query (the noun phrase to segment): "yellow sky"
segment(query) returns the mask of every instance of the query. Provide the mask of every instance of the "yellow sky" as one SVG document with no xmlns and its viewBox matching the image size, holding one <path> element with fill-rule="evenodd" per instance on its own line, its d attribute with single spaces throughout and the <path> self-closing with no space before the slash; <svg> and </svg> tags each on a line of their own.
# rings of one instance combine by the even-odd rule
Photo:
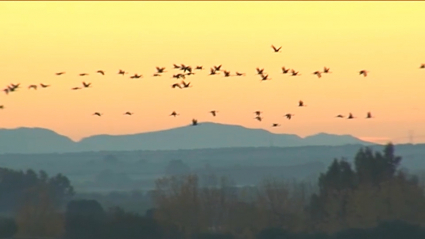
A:
<svg viewBox="0 0 425 239">
<path fill-rule="evenodd" d="M 23 88 L 9 95 L 0 94 L 0 103 L 6 107 L 0 113 L 0 128 L 13 128 L 23 126 L 48 128 L 77 140 L 93 134 L 121 134 L 160 130 L 189 124 L 193 117 L 199 120 L 241 125 L 252 128 L 262 128 L 278 133 L 289 133 L 304 136 L 321 132 L 348 134 L 367 139 L 395 139 L 399 142 L 406 142 L 408 131 L 413 130 L 416 135 L 425 135 L 425 93 L 425 70 L 419 70 L 420 63 L 425 63 L 425 30 L 423 10 L 425 2 L 333 2 L 216 2 L 210 1 L 168 2 L 86 2 L 0 2 L 0 81 L 4 88 L 11 83 L 21 83 Z M 169 86 L 177 80 L 171 78 L 173 64 L 202 65 L 207 69 L 214 65 L 222 64 L 225 70 L 245 72 L 247 77 L 208 76 L 208 69 L 188 78 L 194 86 L 190 89 L 178 90 Z M 261 82 L 255 72 L 256 67 L 264 68 L 273 80 Z M 119 69 L 141 74 L 145 78 L 134 80 L 117 74 Z M 292 77 L 281 74 L 281 66 L 297 69 L 302 76 Z M 93 83 L 93 88 L 71 92 L 70 87 L 79 86 L 83 80 Z M 329 65 L 332 72 L 319 79 L 310 73 L 320 70 Z M 51 84 L 51 88 L 29 91 L 26 86 L 40 83 Z M 160 77 L 152 77 L 156 66 L 167 66 L 167 73 Z M 264 121 L 260 123 L 254 120 L 253 110 L 264 111 Z M 359 118 L 354 120 L 336 119 L 334 115 L 350 113 Z M 273 53 L 270 44 L 282 46 L 282 53 Z M 369 120 L 364 119 L 367 111 L 372 111 L 376 118 Z M 283 118 L 284 113 L 296 114 L 291 122 Z M 358 70 L 370 70 L 368 77 L 358 76 Z M 174 119 L 167 116 L 174 110 L 182 115 Z M 308 107 L 298 109 L 297 100 L 303 100 Z M 220 113 L 214 119 L 208 112 L 214 108 Z M 105 114 L 100 118 L 91 115 L 96 110 Z M 122 114 L 129 110 L 136 114 L 128 118 Z M 103 76 L 94 73 L 102 68 L 107 74 Z M 280 128 L 270 128 L 274 122 L 283 124 Z M 67 71 L 64 76 L 56 76 L 54 72 Z M 91 74 L 83 78 L 77 75 L 84 72 Z"/>
</svg>

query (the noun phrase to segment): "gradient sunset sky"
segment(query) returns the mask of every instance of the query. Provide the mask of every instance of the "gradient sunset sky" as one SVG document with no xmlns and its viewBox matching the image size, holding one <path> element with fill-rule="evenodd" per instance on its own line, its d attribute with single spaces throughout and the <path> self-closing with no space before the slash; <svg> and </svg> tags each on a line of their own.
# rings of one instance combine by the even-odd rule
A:
<svg viewBox="0 0 425 239">
<path fill-rule="evenodd" d="M 50 129 L 76 140 L 95 134 L 123 134 L 153 131 L 188 125 L 192 119 L 261 128 L 277 133 L 287 133 L 305 136 L 323 132 L 337 134 L 349 134 L 367 140 L 378 142 L 392 140 L 396 143 L 407 142 L 409 129 L 414 132 L 416 143 L 425 141 L 425 71 L 418 67 L 425 62 L 425 2 L 348 2 L 259 2 L 219 2 L 209 1 L 197 2 L 157 1 L 143 2 L 86 2 L 0 2 L 0 81 L 4 89 L 9 83 L 21 83 L 22 88 L 8 95 L 1 92 L 0 102 L 5 108 L 0 111 L 0 128 L 41 127 Z M 171 89 L 171 84 L 179 81 L 170 77 L 178 72 L 171 67 L 175 64 L 200 65 L 207 69 L 187 78 L 194 86 L 188 89 Z M 220 64 L 224 70 L 246 72 L 246 77 L 208 76 L 210 67 Z M 272 80 L 261 83 L 255 67 L 265 68 Z M 292 77 L 281 73 L 281 66 L 296 69 L 302 76 Z M 72 92 L 71 87 L 80 86 L 82 81 L 92 82 L 92 88 Z M 333 72 L 318 79 L 312 72 L 322 70 L 325 65 Z M 27 90 L 29 84 L 52 84 L 49 89 Z M 168 72 L 160 77 L 152 77 L 156 66 L 166 67 Z M 263 110 L 264 121 L 260 123 L 254 119 L 254 110 Z M 352 120 L 334 118 L 338 114 L 348 115 L 350 111 L 357 118 Z M 272 53 L 271 44 L 282 47 L 282 53 Z M 367 77 L 359 76 L 358 72 L 364 69 L 371 71 Z M 130 79 L 129 76 L 136 73 L 144 75 L 142 79 Z M 119 68 L 128 71 L 128 76 L 117 75 Z M 298 100 L 303 100 L 308 107 L 297 108 Z M 181 114 L 175 118 L 167 116 L 174 110 Z M 219 110 L 215 119 L 209 114 L 209 110 Z M 292 120 L 284 119 L 286 113 L 296 114 Z M 372 112 L 374 119 L 364 119 L 368 111 Z M 281 127 L 271 129 L 271 123 L 282 123 Z M 95 111 L 105 113 L 102 117 L 92 116 Z M 122 115 L 126 111 L 135 112 L 131 117 Z M 105 71 L 105 77 L 95 73 L 101 69 Z M 61 76 L 55 76 L 55 72 L 67 72 Z M 90 73 L 82 78 L 78 73 Z"/>
</svg>

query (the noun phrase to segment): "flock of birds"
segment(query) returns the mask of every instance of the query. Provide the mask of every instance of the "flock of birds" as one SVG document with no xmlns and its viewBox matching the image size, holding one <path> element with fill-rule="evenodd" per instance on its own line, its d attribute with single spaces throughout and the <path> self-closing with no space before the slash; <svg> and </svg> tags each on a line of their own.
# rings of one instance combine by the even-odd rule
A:
<svg viewBox="0 0 425 239">
<path fill-rule="evenodd" d="M 193 67 L 188 65 L 182 64 L 178 65 L 173 63 L 173 69 L 182 71 L 172 75 L 172 78 L 182 81 L 171 84 L 171 88 L 176 89 L 183 89 L 192 87 L 191 83 L 186 80 L 189 76 L 197 74 L 194 71 L 199 71 L 204 69 L 203 66 L 197 66 Z M 237 72 L 233 74 L 229 71 L 223 70 L 221 65 L 210 67 L 209 76 L 223 74 L 224 77 L 228 77 L 235 76 L 240 77 L 245 76 L 245 73 Z M 260 81 L 264 81 L 271 80 L 268 74 L 263 70 L 265 69 L 256 67 L 256 74 L 260 76 Z M 20 83 L 14 84 L 7 85 L 3 90 L 6 94 L 10 94 L 20 88 Z M 291 76 L 300 76 L 300 73 L 294 69 L 287 68 L 283 66 L 281 69 L 283 74 L 288 74 Z M 323 74 L 329 74 L 331 72 L 329 67 L 324 67 L 322 72 L 318 70 L 311 73 L 319 78 L 321 78 Z M 92 83 L 88 82 L 82 81 L 82 85 L 73 87 L 70 90 L 79 90 L 91 87 Z M 166 67 L 156 67 L 156 72 L 152 75 L 155 77 L 160 77 L 165 71 Z M 354 114 L 350 113 L 346 116 L 340 114 L 336 115 L 336 118 L 340 118 L 355 119 Z M 261 111 L 252 112 L 256 115 L 255 120 L 262 121 Z M 363 69 L 357 72 L 367 78 L 369 72 Z M 140 74 L 135 74 L 128 77 L 132 79 L 138 79 L 144 76 Z M 282 47 L 277 48 L 272 44 L 273 53 L 280 53 Z M 117 74 L 123 76 L 130 73 L 120 69 Z M 30 89 L 37 90 L 39 85 L 32 84 L 27 87 Z M 218 111 L 212 109 L 209 113 L 214 117 L 217 116 Z M 290 120 L 294 115 L 294 114 L 288 113 L 283 116 Z M 373 118 L 371 112 L 367 112 L 365 118 L 369 119 Z M 304 107 L 306 106 L 301 99 L 298 103 L 298 107 Z M 176 117 L 180 115 L 174 110 L 169 116 Z M 194 126 L 198 125 L 198 119 L 192 119 L 192 125 Z M 105 75 L 105 71 L 99 69 L 96 73 L 101 75 Z M 49 85 L 41 83 L 39 86 L 42 88 L 47 88 L 51 86 Z M 93 115 L 101 117 L 103 114 L 99 112 L 94 112 Z M 90 75 L 89 73 L 81 73 L 78 75 L 82 77 Z M 127 111 L 123 114 L 130 116 L 135 113 Z M 54 73 L 58 76 L 64 75 L 67 72 Z M 277 127 L 281 125 L 273 122 L 272 127 Z M 421 64 L 419 68 L 421 69 L 425 69 L 425 64 Z M 4 105 L 0 105 L 0 109 L 4 109 Z"/>
</svg>

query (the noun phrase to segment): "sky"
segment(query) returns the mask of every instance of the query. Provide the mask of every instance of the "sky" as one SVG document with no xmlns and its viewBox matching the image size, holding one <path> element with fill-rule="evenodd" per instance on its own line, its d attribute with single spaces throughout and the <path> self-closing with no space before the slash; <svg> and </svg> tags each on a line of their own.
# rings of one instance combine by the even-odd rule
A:
<svg viewBox="0 0 425 239">
<path fill-rule="evenodd" d="M 322 132 L 337 134 L 349 134 L 366 140 L 384 143 L 391 140 L 396 143 L 408 142 L 411 131 L 415 143 L 425 142 L 425 93 L 425 69 L 418 69 L 425 61 L 425 29 L 423 13 L 425 2 L 392 1 L 388 2 L 349 1 L 341 2 L 298 1 L 294 2 L 276 1 L 239 1 L 235 2 L 195 1 L 158 1 L 58 2 L 2 1 L 0 5 L 0 82 L 4 88 L 11 83 L 21 83 L 22 88 L 8 95 L 1 92 L 0 128 L 41 127 L 50 129 L 76 140 L 95 134 L 127 134 L 154 131 L 189 125 L 192 118 L 204 121 L 241 125 L 250 128 L 262 128 L 275 133 L 297 134 L 303 137 Z M 181 81 L 170 77 L 179 71 L 172 69 L 173 64 L 201 65 L 206 69 L 186 78 L 193 86 L 187 89 L 172 89 L 171 84 Z M 247 73 L 245 77 L 208 76 L 210 67 L 221 64 L 224 70 Z M 282 66 L 300 71 L 301 76 L 294 77 L 282 74 Z M 262 82 L 256 72 L 257 67 L 264 68 L 271 80 Z M 319 78 L 312 74 L 315 70 L 322 70 L 324 66 L 330 67 L 331 73 Z M 49 89 L 27 90 L 29 84 L 50 84 Z M 91 82 L 91 88 L 73 91 L 71 87 L 80 86 L 82 81 Z M 165 67 L 167 72 L 159 77 L 153 77 L 156 66 Z M 335 118 L 337 114 L 347 115 L 351 112 L 356 118 L 352 120 Z M 256 110 L 263 111 L 263 122 L 254 119 Z M 270 45 L 282 46 L 281 53 L 274 53 Z M 124 76 L 116 74 L 120 68 L 130 73 Z M 369 70 L 368 77 L 360 76 L 358 71 Z M 286 113 L 295 114 L 292 120 L 284 119 Z M 135 73 L 144 75 L 139 79 L 129 79 Z M 175 118 L 168 116 L 174 110 L 181 115 Z M 374 119 L 365 119 L 367 111 L 372 112 Z M 209 110 L 218 110 L 217 118 L 212 117 Z M 298 100 L 303 100 L 307 107 L 298 107 Z M 102 117 L 92 116 L 95 111 L 103 113 Z M 105 75 L 96 74 L 96 70 L 105 70 Z M 271 128 L 272 123 L 280 123 L 281 127 Z M 132 116 L 122 115 L 127 111 L 135 112 Z M 67 72 L 59 77 L 54 74 L 62 71 Z M 82 77 L 79 73 L 89 73 Z"/>
</svg>

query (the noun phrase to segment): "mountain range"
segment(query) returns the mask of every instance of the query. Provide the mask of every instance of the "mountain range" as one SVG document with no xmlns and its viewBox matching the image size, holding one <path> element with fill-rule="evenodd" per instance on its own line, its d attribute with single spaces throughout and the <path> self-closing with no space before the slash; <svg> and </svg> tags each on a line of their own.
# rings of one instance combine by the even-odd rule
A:
<svg viewBox="0 0 425 239">
<path fill-rule="evenodd" d="M 188 149 L 213 148 L 256 147 L 274 146 L 279 147 L 316 146 L 322 145 L 335 146 L 352 144 L 369 145 L 374 145 L 370 142 L 363 141 L 350 135 L 337 135 L 321 133 L 303 138 L 293 134 L 275 134 L 263 129 L 252 129 L 237 125 L 231 125 L 206 122 L 201 123 L 197 126 L 184 126 L 160 131 L 123 135 L 96 135 L 84 138 L 80 141 L 76 142 L 67 137 L 48 129 L 23 127 L 12 129 L 0 129 L 0 153 L 19 153 L 23 154 L 40 153 L 59 153 L 93 151 L 116 151 L 139 150 L 165 150 Z"/>
</svg>

